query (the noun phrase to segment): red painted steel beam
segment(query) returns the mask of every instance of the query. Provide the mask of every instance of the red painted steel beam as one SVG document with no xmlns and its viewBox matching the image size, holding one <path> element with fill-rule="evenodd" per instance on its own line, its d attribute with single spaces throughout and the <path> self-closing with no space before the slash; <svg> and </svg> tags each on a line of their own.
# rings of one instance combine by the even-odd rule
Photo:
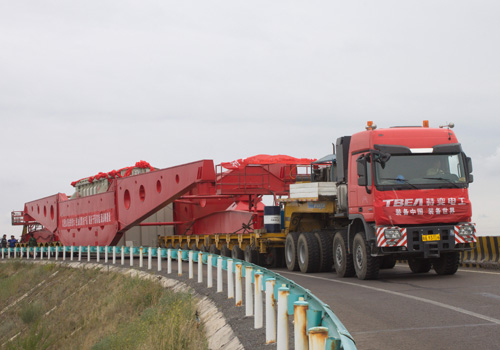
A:
<svg viewBox="0 0 500 350">
<path fill-rule="evenodd" d="M 178 221 L 174 221 L 172 222 L 153 222 L 141 223 L 137 226 L 171 226 L 180 224 L 184 224 L 187 222 Z"/>
</svg>

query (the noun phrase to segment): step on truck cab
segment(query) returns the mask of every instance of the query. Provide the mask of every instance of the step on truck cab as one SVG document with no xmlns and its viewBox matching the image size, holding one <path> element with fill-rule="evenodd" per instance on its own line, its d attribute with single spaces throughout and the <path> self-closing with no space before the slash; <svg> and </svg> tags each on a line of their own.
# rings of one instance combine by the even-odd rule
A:
<svg viewBox="0 0 500 350">
<path fill-rule="evenodd" d="M 471 159 L 466 156 L 452 129 L 453 124 L 431 129 L 425 120 L 422 127 L 395 127 L 379 129 L 369 121 L 365 131 L 339 138 L 336 143 L 336 154 L 330 157 L 330 167 L 318 167 L 312 171 L 312 181 L 334 182 L 336 189 L 333 199 L 327 197 L 310 200 L 291 199 L 284 203 L 287 237 L 285 248 L 285 259 L 289 269 L 300 269 L 305 272 L 313 272 L 311 262 L 317 267 L 325 256 L 332 256 L 335 269 L 340 277 L 356 276 L 361 279 L 376 279 L 380 268 L 393 268 L 397 260 L 407 260 L 410 268 L 415 273 L 426 273 L 432 268 L 439 274 L 453 274 L 457 271 L 460 251 L 469 250 L 475 240 L 475 226 L 471 221 L 471 205 L 468 194 L 468 187 L 473 180 Z M 316 242 L 311 238 L 313 233 L 300 231 L 314 231 Z M 332 254 L 327 246 L 332 241 Z"/>
</svg>

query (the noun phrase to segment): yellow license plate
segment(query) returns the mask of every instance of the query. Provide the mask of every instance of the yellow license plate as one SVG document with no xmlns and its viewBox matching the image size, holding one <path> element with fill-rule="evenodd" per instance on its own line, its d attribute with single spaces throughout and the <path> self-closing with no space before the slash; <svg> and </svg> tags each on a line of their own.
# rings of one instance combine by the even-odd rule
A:
<svg viewBox="0 0 500 350">
<path fill-rule="evenodd" d="M 422 241 L 439 241 L 440 239 L 440 234 L 434 234 L 430 235 L 422 235 Z"/>
</svg>

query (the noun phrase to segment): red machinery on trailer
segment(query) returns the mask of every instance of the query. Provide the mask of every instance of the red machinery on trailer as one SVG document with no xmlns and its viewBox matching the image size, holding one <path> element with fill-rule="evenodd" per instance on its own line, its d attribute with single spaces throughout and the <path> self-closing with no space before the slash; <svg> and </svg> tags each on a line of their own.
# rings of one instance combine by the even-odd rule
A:
<svg viewBox="0 0 500 350">
<path fill-rule="evenodd" d="M 274 156 L 261 155 L 228 163 L 223 163 L 215 168 L 212 160 L 204 160 L 164 169 L 156 169 L 143 161 L 136 163 L 135 167 L 126 168 L 82 179 L 72 183 L 76 190 L 71 197 L 60 193 L 26 203 L 23 211 L 12 211 L 12 225 L 24 225 L 22 241 L 27 241 L 28 235 L 33 233 L 39 242 L 60 242 L 64 245 L 92 245 L 99 246 L 114 245 L 118 243 L 124 232 L 136 225 L 173 225 L 175 233 L 179 235 L 219 234 L 232 233 L 245 229 L 249 230 L 258 229 L 262 226 L 263 209 L 262 196 L 267 195 L 279 196 L 288 194 L 289 184 L 294 183 L 298 177 L 297 167 L 301 165 L 310 165 L 312 159 L 299 159 L 287 156 Z M 173 202 L 174 218 L 172 222 L 140 223 L 151 215 Z"/>
</svg>

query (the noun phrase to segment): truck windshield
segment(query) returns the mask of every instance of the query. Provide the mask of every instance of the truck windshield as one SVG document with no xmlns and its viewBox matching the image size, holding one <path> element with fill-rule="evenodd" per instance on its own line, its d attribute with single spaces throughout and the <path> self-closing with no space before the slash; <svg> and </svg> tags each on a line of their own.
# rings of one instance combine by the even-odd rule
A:
<svg viewBox="0 0 500 350">
<path fill-rule="evenodd" d="M 395 188 L 419 188 L 462 188 L 467 186 L 467 182 L 464 167 L 462 154 L 407 154 L 403 155 L 393 154 L 387 161 L 374 161 L 374 181 L 378 190 L 391 190 Z"/>
</svg>

